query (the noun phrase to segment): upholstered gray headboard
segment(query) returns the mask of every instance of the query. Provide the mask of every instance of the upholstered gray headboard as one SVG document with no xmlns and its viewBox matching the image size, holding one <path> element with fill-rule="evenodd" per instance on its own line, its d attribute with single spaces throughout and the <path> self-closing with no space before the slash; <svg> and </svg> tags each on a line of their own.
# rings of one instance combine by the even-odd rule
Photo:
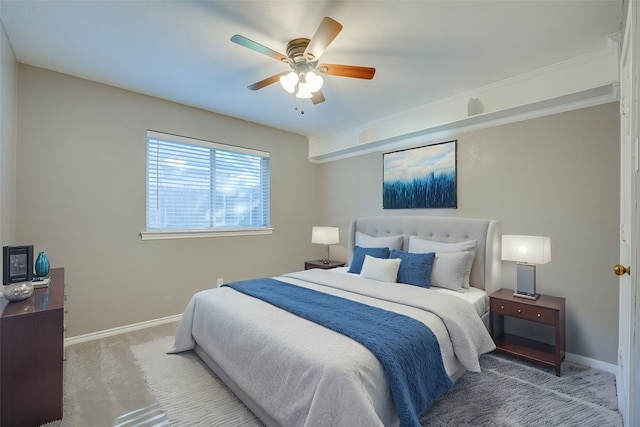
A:
<svg viewBox="0 0 640 427">
<path fill-rule="evenodd" d="M 394 236 L 402 234 L 404 237 L 403 250 L 407 250 L 410 235 L 416 236 L 427 239 L 443 242 L 457 242 L 478 239 L 478 244 L 470 276 L 470 282 L 472 286 L 483 289 L 489 293 L 501 288 L 501 272 L 502 268 L 501 257 L 501 222 L 496 220 L 450 217 L 420 216 L 381 216 L 377 217 L 358 218 L 351 225 L 348 238 L 348 262 L 351 263 L 355 241 L 356 230 L 371 236 Z"/>
</svg>

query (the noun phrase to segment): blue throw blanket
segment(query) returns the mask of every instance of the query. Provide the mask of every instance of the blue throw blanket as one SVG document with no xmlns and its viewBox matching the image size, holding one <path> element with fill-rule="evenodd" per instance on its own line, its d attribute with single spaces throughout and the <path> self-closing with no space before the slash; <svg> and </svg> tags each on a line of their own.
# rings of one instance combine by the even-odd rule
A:
<svg viewBox="0 0 640 427">
<path fill-rule="evenodd" d="M 354 339 L 369 349 L 382 364 L 388 379 L 401 426 L 420 426 L 419 417 L 424 413 L 437 397 L 452 387 L 453 382 L 445 370 L 438 342 L 434 334 L 426 325 L 410 317 L 368 305 L 272 279 L 255 279 L 223 285 L 257 298 Z"/>
</svg>

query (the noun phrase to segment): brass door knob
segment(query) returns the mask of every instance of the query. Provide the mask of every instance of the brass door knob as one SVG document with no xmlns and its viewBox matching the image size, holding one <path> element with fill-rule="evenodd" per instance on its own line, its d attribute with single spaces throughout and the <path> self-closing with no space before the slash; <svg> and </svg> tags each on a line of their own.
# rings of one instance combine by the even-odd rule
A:
<svg viewBox="0 0 640 427">
<path fill-rule="evenodd" d="M 629 267 L 625 267 L 622 265 L 621 264 L 617 264 L 614 268 L 614 273 L 619 276 L 626 274 L 630 275 L 630 265 Z"/>
</svg>

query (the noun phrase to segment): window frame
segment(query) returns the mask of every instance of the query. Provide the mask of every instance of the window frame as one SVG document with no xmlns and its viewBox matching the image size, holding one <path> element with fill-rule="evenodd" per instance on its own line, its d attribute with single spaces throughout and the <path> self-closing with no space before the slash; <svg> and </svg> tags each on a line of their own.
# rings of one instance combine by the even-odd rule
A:
<svg viewBox="0 0 640 427">
<path fill-rule="evenodd" d="M 140 232 L 141 240 L 156 240 L 234 236 L 265 235 L 272 234 L 274 229 L 271 225 L 271 195 L 268 194 L 268 226 L 262 226 L 203 228 L 194 227 L 173 229 L 169 228 L 161 229 L 146 229 Z M 269 152 L 198 139 L 155 131 L 147 130 L 145 142 L 145 227 L 149 226 L 147 222 L 148 196 L 149 164 L 148 152 L 149 148 L 149 139 L 155 139 L 203 147 L 209 149 L 214 149 L 241 154 L 247 154 L 262 157 L 270 158 Z M 270 167 L 269 163 L 269 192 L 270 194 Z"/>
</svg>

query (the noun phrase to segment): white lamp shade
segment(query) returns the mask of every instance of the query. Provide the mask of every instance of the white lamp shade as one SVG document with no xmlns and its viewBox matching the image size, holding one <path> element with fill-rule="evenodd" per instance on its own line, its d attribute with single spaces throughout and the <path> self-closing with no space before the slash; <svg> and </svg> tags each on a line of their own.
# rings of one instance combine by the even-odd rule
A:
<svg viewBox="0 0 640 427">
<path fill-rule="evenodd" d="M 305 82 L 306 80 L 308 90 L 312 93 L 314 93 L 321 89 L 323 85 L 323 81 L 322 77 L 311 71 L 305 74 Z"/>
<path fill-rule="evenodd" d="M 280 77 L 280 83 L 281 85 L 287 92 L 292 93 L 295 91 L 296 85 L 298 83 L 299 79 L 298 75 L 294 72 L 293 71 L 289 73 Z"/>
<path fill-rule="evenodd" d="M 502 235 L 502 260 L 533 264 L 544 264 L 551 261 L 550 237 L 542 236 L 512 235 Z"/>
<path fill-rule="evenodd" d="M 330 245 L 339 243 L 339 227 L 326 227 L 314 226 L 312 229 L 312 243 Z"/>
<path fill-rule="evenodd" d="M 307 99 L 312 97 L 312 93 L 308 90 L 307 83 L 301 82 L 298 85 L 298 92 L 296 93 L 296 97 L 299 98 L 303 99 Z"/>
</svg>

